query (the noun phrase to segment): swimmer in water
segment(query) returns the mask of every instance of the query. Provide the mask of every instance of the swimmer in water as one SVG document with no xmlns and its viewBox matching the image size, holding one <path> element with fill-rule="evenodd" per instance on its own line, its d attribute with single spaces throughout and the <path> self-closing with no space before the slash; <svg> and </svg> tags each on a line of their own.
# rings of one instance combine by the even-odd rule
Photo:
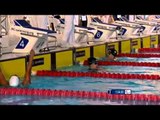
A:
<svg viewBox="0 0 160 120">
<path fill-rule="evenodd" d="M 89 70 L 93 72 L 101 72 L 105 71 L 105 70 L 98 66 L 98 62 L 96 58 L 92 57 L 88 58 L 88 60 Z"/>
<path fill-rule="evenodd" d="M 8 82 L 7 80 L 6 80 L 3 74 L 1 68 L 0 70 L 0 85 L 5 86 L 7 86 L 16 87 L 20 85 L 20 80 L 18 76 L 16 75 L 11 76 L 11 77 Z M 31 84 L 31 72 L 33 59 L 35 54 L 34 50 L 31 50 L 30 53 L 29 59 L 29 63 L 28 63 L 26 71 L 23 82 L 22 83 L 23 86 L 27 86 L 27 85 Z"/>
<path fill-rule="evenodd" d="M 90 70 L 98 70 L 99 69 L 98 64 L 98 62 L 96 58 L 92 57 L 88 58 L 89 71 Z"/>
<path fill-rule="evenodd" d="M 108 55 L 106 59 L 108 61 L 117 61 L 116 55 L 117 57 L 117 52 L 113 47 L 112 49 L 108 49 Z"/>
</svg>

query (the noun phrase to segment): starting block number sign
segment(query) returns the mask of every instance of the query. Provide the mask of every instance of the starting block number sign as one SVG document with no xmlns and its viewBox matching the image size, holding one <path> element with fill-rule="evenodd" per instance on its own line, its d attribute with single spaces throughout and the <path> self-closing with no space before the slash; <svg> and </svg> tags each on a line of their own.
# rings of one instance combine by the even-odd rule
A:
<svg viewBox="0 0 160 120">
<path fill-rule="evenodd" d="M 97 39 L 98 39 L 102 36 L 103 32 L 98 30 L 94 38 Z"/>
<path fill-rule="evenodd" d="M 34 49 L 34 51 L 38 51 L 45 46 L 45 43 L 47 39 L 47 35 L 45 35 L 41 37 L 37 37 L 25 35 L 22 35 L 21 38 L 17 44 L 12 52 L 17 53 L 28 53 L 32 50 L 30 49 Z"/>
<path fill-rule="evenodd" d="M 29 40 L 23 37 L 22 37 L 20 41 L 16 47 L 16 49 L 24 49 L 27 45 L 29 41 Z"/>
</svg>

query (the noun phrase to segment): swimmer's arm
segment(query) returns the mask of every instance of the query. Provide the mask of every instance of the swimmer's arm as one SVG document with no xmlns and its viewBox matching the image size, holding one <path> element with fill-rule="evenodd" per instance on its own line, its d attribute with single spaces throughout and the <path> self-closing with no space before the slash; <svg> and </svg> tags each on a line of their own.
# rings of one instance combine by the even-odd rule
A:
<svg viewBox="0 0 160 120">
<path fill-rule="evenodd" d="M 35 54 L 34 50 L 31 50 L 29 58 L 29 61 L 25 75 L 25 77 L 22 83 L 24 85 L 32 84 L 31 83 L 31 73 L 33 60 Z"/>
</svg>

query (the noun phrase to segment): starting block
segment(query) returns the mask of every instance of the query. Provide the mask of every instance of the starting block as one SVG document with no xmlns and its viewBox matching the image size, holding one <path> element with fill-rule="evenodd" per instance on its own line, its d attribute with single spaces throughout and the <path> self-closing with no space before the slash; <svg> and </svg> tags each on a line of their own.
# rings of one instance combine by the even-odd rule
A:
<svg viewBox="0 0 160 120">
<path fill-rule="evenodd" d="M 39 52 L 39 50 L 43 48 L 44 47 L 45 47 L 48 37 L 48 35 L 46 34 L 41 34 L 41 36 L 35 36 L 27 35 L 23 34 L 22 36 L 21 34 L 21 37 L 19 41 L 15 47 L 12 52 L 15 53 L 23 53 L 27 54 L 31 52 L 30 51 L 33 49 L 35 52 Z"/>
</svg>

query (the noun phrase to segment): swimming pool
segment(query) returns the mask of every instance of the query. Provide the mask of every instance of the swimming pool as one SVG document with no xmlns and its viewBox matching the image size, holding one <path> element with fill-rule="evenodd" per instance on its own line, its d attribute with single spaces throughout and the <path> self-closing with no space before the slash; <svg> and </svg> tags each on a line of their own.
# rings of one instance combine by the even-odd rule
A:
<svg viewBox="0 0 160 120">
<path fill-rule="evenodd" d="M 153 58 L 155 57 L 149 58 L 139 58 L 125 57 L 118 57 L 118 61 L 126 61 L 139 62 L 156 62 L 154 63 L 160 62 L 160 58 Z"/>
<path fill-rule="evenodd" d="M 32 84 L 27 88 L 47 89 L 68 90 L 80 90 L 91 91 L 106 92 L 110 89 L 131 89 L 133 94 L 154 94 L 159 95 L 160 93 L 160 82 L 158 81 L 146 80 L 145 81 L 139 80 L 132 80 L 110 79 L 102 78 L 76 77 L 44 77 L 32 76 Z M 90 99 L 71 98 L 55 97 L 30 96 L 8 96 L 0 95 L 0 104 L 3 105 L 118 105 L 139 104 L 143 104 L 141 103 L 131 103 L 127 102 L 127 103 L 120 101 L 110 101 Z M 122 73 L 143 74 L 148 74 L 160 71 L 160 68 L 156 67 L 134 67 L 128 66 L 124 67 L 120 66 L 102 66 L 107 72 Z M 59 70 L 70 71 L 84 71 L 82 72 L 88 71 L 88 66 L 76 65 L 72 66 L 59 69 Z M 151 61 L 154 59 L 150 58 L 144 59 L 145 58 L 138 59 L 140 61 Z M 121 62 L 127 60 L 128 62 L 128 58 L 120 58 Z M 131 59 L 137 61 L 136 57 Z M 158 61 L 156 57 L 155 62 L 159 62 Z"/>
</svg>

